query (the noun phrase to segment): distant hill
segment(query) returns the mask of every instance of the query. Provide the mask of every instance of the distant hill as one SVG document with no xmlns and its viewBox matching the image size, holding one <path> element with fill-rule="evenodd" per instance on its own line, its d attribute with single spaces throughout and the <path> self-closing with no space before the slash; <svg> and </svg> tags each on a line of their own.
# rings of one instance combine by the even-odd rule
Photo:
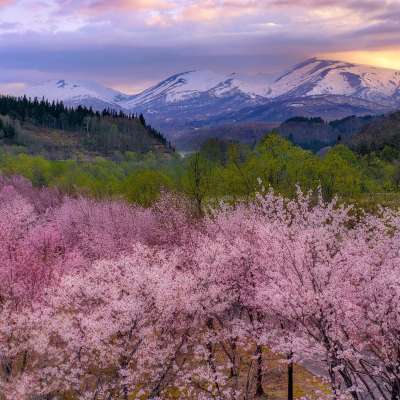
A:
<svg viewBox="0 0 400 400">
<path fill-rule="evenodd" d="M 350 116 L 345 118 L 331 121 L 326 121 L 319 117 L 294 117 L 287 120 L 281 124 L 265 123 L 260 122 L 256 123 L 239 123 L 206 128 L 199 128 L 195 130 L 187 132 L 175 138 L 175 143 L 178 150 L 183 151 L 190 151 L 199 150 L 203 144 L 209 139 L 218 139 L 226 141 L 240 142 L 244 144 L 253 145 L 270 132 L 273 131 L 290 140 L 297 145 L 316 152 L 325 147 L 333 145 L 339 142 L 344 142 L 349 138 L 359 132 L 366 126 L 372 122 L 381 120 L 383 116 L 366 116 L 360 117 L 354 116 Z"/>
<path fill-rule="evenodd" d="M 66 159 L 78 157 L 88 159 L 98 156 L 113 157 L 118 153 L 131 152 L 146 153 L 152 151 L 163 157 L 168 157 L 174 150 L 166 139 L 157 131 L 147 124 L 142 114 L 138 117 L 120 112 L 105 110 L 100 113 L 84 107 L 68 108 L 62 102 L 31 101 L 26 98 L 0 97 L 0 145 L 9 150 L 20 150 L 33 154 L 40 154 L 51 159 Z"/>
<path fill-rule="evenodd" d="M 277 128 L 277 131 L 280 135 L 289 139 L 294 143 L 299 145 L 316 151 L 323 147 L 328 146 L 337 142 L 339 134 L 326 122 L 320 118 L 316 118 L 294 117 L 286 121 Z"/>
<path fill-rule="evenodd" d="M 238 123 L 205 128 L 199 128 L 195 130 L 188 131 L 180 136 L 175 137 L 174 142 L 178 150 L 185 151 L 190 151 L 199 150 L 203 144 L 209 139 L 217 139 L 227 141 L 239 142 L 244 144 L 253 145 L 256 143 L 269 132 L 278 126 L 278 124 L 266 123 L 252 123 L 242 124 Z"/>
<path fill-rule="evenodd" d="M 377 119 L 373 121 L 364 127 L 347 141 L 348 145 L 360 153 L 365 154 L 374 151 L 382 151 L 385 147 L 390 147 L 394 149 L 398 152 L 400 151 L 400 111 L 398 111 Z"/>
<path fill-rule="evenodd" d="M 296 117 L 289 119 L 280 125 L 276 130 L 280 135 L 289 139 L 294 143 L 304 148 L 312 150 L 316 152 L 327 146 L 333 145 L 339 142 L 344 141 L 348 138 L 356 134 L 362 129 L 373 121 L 379 119 L 379 117 L 368 116 L 362 117 L 351 116 L 343 119 L 328 122 L 319 117 L 317 118 Z"/>
</svg>

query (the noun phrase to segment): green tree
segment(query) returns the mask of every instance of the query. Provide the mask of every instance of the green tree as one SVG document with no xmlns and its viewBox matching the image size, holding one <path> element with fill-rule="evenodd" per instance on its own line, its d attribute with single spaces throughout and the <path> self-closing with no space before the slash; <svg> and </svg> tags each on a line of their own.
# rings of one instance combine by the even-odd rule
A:
<svg viewBox="0 0 400 400">
<path fill-rule="evenodd" d="M 167 189 L 171 190 L 173 187 L 173 183 L 167 175 L 161 172 L 152 170 L 139 170 L 129 175 L 123 182 L 121 191 L 128 200 L 146 207 L 150 205 L 159 198 L 162 189 Z"/>
</svg>

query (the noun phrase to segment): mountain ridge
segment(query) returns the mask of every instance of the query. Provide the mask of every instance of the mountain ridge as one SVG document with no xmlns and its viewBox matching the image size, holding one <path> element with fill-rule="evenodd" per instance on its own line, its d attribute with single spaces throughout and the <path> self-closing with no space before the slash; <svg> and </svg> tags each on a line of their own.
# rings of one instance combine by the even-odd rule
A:
<svg viewBox="0 0 400 400">
<path fill-rule="evenodd" d="M 65 105 L 73 107 L 80 106 L 90 106 L 100 111 L 106 108 L 112 108 L 116 110 L 122 110 L 118 103 L 126 98 L 127 95 L 119 91 L 107 87 L 92 81 L 79 80 L 52 79 L 7 94 L 22 96 L 26 96 L 29 98 L 36 98 L 40 99 L 44 98 L 49 101 L 62 101 Z"/>
<path fill-rule="evenodd" d="M 286 97 L 295 95 L 297 97 L 317 95 L 325 95 L 332 94 L 356 97 L 363 99 L 379 102 L 383 100 L 387 103 L 391 103 L 390 99 L 394 97 L 397 101 L 400 97 L 396 98 L 400 93 L 400 71 L 395 70 L 339 61 L 311 58 L 295 66 L 288 72 L 284 74 L 276 80 L 272 86 L 272 91 L 270 96 L 274 98 L 282 96 Z"/>
<path fill-rule="evenodd" d="M 135 110 L 144 113 L 159 128 L 171 136 L 180 136 L 186 131 L 239 122 L 245 123 L 254 122 L 277 123 L 295 116 L 315 117 L 320 116 L 328 120 L 340 119 L 350 115 L 359 115 L 380 114 L 390 112 L 400 107 L 400 71 L 314 57 L 300 63 L 285 72 L 271 83 L 260 81 L 251 85 L 243 84 L 244 80 L 237 74 L 232 74 L 221 77 L 217 83 L 213 81 L 204 91 L 198 90 L 174 101 L 168 101 L 168 91 L 153 101 L 140 101 L 144 92 L 147 99 L 152 96 L 152 87 L 135 97 Z M 177 74 L 153 87 L 158 88 L 171 80 L 182 79 L 182 74 Z M 185 82 L 180 81 L 179 90 L 184 91 L 187 75 L 194 72 L 185 72 Z M 175 85 L 171 91 L 177 90 Z"/>
<path fill-rule="evenodd" d="M 222 74 L 206 70 L 193 70 L 175 74 L 138 93 L 130 95 L 111 89 L 90 81 L 80 81 L 54 80 L 22 90 L 20 94 L 52 100 L 61 100 L 68 106 L 84 105 L 98 110 L 106 108 L 120 110 L 130 113 L 143 113 L 155 128 L 160 129 L 171 138 L 197 129 L 239 122 L 245 123 L 254 122 L 277 123 L 295 116 L 313 117 L 320 116 L 328 120 L 341 118 L 352 115 L 384 114 L 400 108 L 400 71 L 314 57 L 301 62 L 283 73 L 272 82 L 265 78 L 257 79 L 234 73 Z"/>
</svg>

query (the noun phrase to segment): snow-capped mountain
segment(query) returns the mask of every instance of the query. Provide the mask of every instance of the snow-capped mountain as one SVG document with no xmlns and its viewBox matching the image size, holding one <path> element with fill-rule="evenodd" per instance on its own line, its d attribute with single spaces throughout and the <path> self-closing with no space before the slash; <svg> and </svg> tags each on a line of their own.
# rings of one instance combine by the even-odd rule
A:
<svg viewBox="0 0 400 400">
<path fill-rule="evenodd" d="M 260 78 L 249 78 L 235 74 L 223 75 L 208 71 L 189 71 L 172 76 L 152 87 L 119 103 L 124 108 L 132 112 L 142 112 L 150 122 L 168 135 L 172 136 L 187 128 L 194 128 L 206 125 L 208 120 L 217 120 L 218 116 L 237 112 L 245 107 L 254 107 L 269 101 L 266 96 L 270 89 L 267 80 Z"/>
<path fill-rule="evenodd" d="M 400 71 L 393 70 L 354 64 L 338 61 L 325 60 L 316 58 L 312 58 L 298 65 L 277 79 L 271 86 L 271 90 L 267 97 L 272 99 L 282 97 L 286 98 L 331 95 L 338 95 L 357 98 L 389 105 L 394 103 L 400 99 Z"/>
<path fill-rule="evenodd" d="M 335 61 L 313 58 L 297 65 L 273 82 L 258 80 L 236 74 L 223 75 L 208 71 L 191 71 L 174 75 L 152 87 L 119 103 L 123 107 L 129 109 L 150 107 L 154 105 L 181 103 L 198 98 L 204 99 L 205 95 L 223 100 L 236 94 L 255 100 L 278 100 L 318 96 L 325 96 L 330 95 L 352 97 L 362 100 L 377 102 L 383 105 L 392 105 L 400 101 L 400 71 Z"/>
<path fill-rule="evenodd" d="M 271 83 L 266 79 L 257 79 L 241 76 L 237 74 L 223 75 L 207 71 L 192 71 L 174 75 L 152 87 L 119 103 L 123 107 L 133 111 L 143 112 L 157 126 L 169 133 L 181 130 L 224 123 L 246 122 L 253 121 L 278 122 L 293 116 L 322 116 L 327 119 L 344 117 L 353 114 L 358 115 L 383 113 L 400 107 L 400 71 L 353 64 L 345 62 L 312 58 L 297 65 Z"/>
<path fill-rule="evenodd" d="M 121 109 L 127 112 L 144 113 L 147 120 L 154 126 L 170 136 L 198 128 L 241 122 L 279 122 L 294 116 L 320 116 L 326 119 L 335 119 L 352 115 L 378 114 L 400 109 L 400 71 L 353 64 L 345 62 L 312 58 L 297 65 L 273 81 L 263 76 L 251 77 L 233 73 L 226 75 L 208 71 L 190 71 L 176 74 L 137 94 L 127 95 L 93 82 L 81 81 L 54 80 L 26 88 L 18 93 L 33 97 L 61 100 L 71 106 L 84 105 L 99 109 L 110 108 Z"/>
<path fill-rule="evenodd" d="M 21 95 L 25 95 L 31 98 L 45 98 L 50 101 L 56 100 L 63 101 L 66 105 L 73 106 L 84 105 L 95 109 L 102 110 L 108 108 L 120 109 L 119 102 L 128 97 L 122 93 L 99 84 L 95 82 L 87 81 L 69 81 L 61 79 L 59 80 L 51 80 L 22 89 L 12 94 Z"/>
<path fill-rule="evenodd" d="M 212 97 L 219 98 L 225 98 L 233 95 L 238 94 L 254 99 L 258 97 L 265 97 L 269 90 L 267 82 L 261 84 L 248 78 L 242 77 L 234 73 L 227 75 L 218 74 L 214 72 L 205 70 L 206 71 L 190 71 L 174 75 L 148 89 L 121 102 L 120 105 L 128 109 L 162 103 L 167 104 L 182 102 L 202 97 L 206 94 Z"/>
</svg>

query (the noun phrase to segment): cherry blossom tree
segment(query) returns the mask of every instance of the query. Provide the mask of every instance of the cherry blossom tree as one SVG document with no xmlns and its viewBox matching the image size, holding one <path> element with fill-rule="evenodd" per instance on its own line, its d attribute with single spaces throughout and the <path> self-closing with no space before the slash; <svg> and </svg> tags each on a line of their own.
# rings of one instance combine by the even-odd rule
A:
<svg viewBox="0 0 400 400">
<path fill-rule="evenodd" d="M 371 398 L 382 399 L 400 399 L 400 352 L 399 317 L 398 306 L 400 297 L 400 221 L 398 212 L 382 208 L 378 215 L 365 215 L 362 226 L 354 230 L 358 246 L 352 250 L 352 259 L 351 266 L 352 270 L 359 269 L 359 279 L 355 284 L 357 290 L 353 291 L 351 301 L 352 307 L 347 316 L 346 323 L 343 329 L 349 342 L 352 357 L 351 367 L 356 373 Z"/>
<path fill-rule="evenodd" d="M 336 201 L 325 202 L 319 194 L 298 192 L 293 200 L 264 190 L 251 201 L 231 205 L 221 204 L 200 214 L 186 199 L 165 193 L 153 207 L 146 209 L 120 201 L 62 197 L 57 191 L 34 188 L 21 178 L 0 178 L 0 394 L 7 399 L 49 398 L 66 395 L 81 399 L 165 399 L 171 397 L 185 399 L 251 400 L 268 398 L 266 377 L 269 366 L 264 352 L 267 348 L 281 354 L 288 366 L 288 398 L 293 398 L 293 362 L 315 361 L 331 386 L 331 393 L 320 398 L 400 400 L 400 322 L 398 308 L 400 300 L 400 214 L 386 208 L 372 215 Z"/>
<path fill-rule="evenodd" d="M 266 344 L 270 340 L 270 345 L 277 351 L 283 351 L 297 359 L 308 359 L 317 360 L 325 364 L 334 396 L 338 397 L 343 394 L 350 394 L 353 399 L 359 399 L 355 376 L 342 359 L 346 343 L 341 327 L 343 316 L 351 305 L 345 301 L 354 290 L 352 275 L 358 272 L 349 265 L 345 250 L 349 245 L 354 246 L 354 235 L 350 226 L 353 221 L 350 213 L 351 209 L 337 204 L 335 200 L 325 204 L 320 196 L 317 200 L 300 192 L 295 200 L 285 202 L 271 194 L 268 201 L 261 199 L 261 207 L 268 220 L 263 224 L 270 227 L 265 237 L 270 246 L 265 258 L 267 262 L 264 279 L 260 281 L 257 293 L 261 308 L 267 308 L 266 318 L 275 322 L 271 341 L 266 334 Z"/>
</svg>

